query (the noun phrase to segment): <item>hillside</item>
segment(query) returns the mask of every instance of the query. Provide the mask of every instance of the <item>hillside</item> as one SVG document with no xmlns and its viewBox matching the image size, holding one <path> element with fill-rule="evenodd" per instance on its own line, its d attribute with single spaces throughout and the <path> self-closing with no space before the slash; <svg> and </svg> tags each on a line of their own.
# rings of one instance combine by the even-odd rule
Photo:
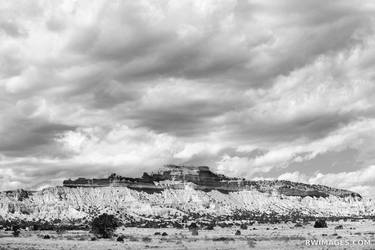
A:
<svg viewBox="0 0 375 250">
<path fill-rule="evenodd" d="M 333 188 L 320 185 L 312 185 L 287 181 L 281 180 L 267 180 L 253 181 L 240 178 L 233 178 L 220 174 L 213 173 L 207 166 L 187 166 L 167 165 L 155 173 L 144 173 L 141 178 L 135 178 L 125 177 L 114 174 L 110 175 L 108 178 L 94 179 L 79 178 L 75 180 L 68 179 L 62 182 L 65 187 L 104 187 L 108 186 L 115 187 L 126 187 L 140 191 L 151 192 L 159 192 L 166 189 L 185 189 L 186 185 L 191 186 L 197 190 L 210 191 L 215 190 L 226 193 L 247 190 L 256 190 L 260 192 L 271 193 L 276 192 L 287 196 L 312 197 L 327 197 L 331 195 L 343 198 L 348 197 L 362 199 L 360 194 L 346 190 Z"/>
<path fill-rule="evenodd" d="M 20 190 L 0 192 L 0 221 L 40 221 L 76 224 L 86 224 L 94 217 L 103 213 L 115 214 L 124 224 L 143 227 L 180 226 L 188 221 L 198 221 L 202 224 L 219 223 L 230 223 L 236 220 L 259 221 L 281 221 L 317 217 L 362 217 L 375 215 L 375 203 L 371 200 L 363 198 L 358 194 L 345 190 L 335 189 L 318 185 L 311 185 L 286 181 L 249 181 L 215 175 L 219 178 L 218 182 L 206 182 L 204 187 L 197 185 L 198 180 L 194 183 L 185 181 L 182 186 L 177 177 L 170 179 L 161 178 L 159 173 L 145 176 L 137 181 L 158 176 L 159 181 L 149 185 L 159 186 L 159 189 L 144 188 L 143 183 L 139 182 L 128 187 L 112 181 L 110 186 L 95 187 L 91 186 L 75 187 L 53 187 L 34 192 Z M 222 187 L 235 182 L 239 188 L 222 191 L 217 184 L 221 183 Z M 194 171 L 198 176 L 200 171 Z"/>
</svg>

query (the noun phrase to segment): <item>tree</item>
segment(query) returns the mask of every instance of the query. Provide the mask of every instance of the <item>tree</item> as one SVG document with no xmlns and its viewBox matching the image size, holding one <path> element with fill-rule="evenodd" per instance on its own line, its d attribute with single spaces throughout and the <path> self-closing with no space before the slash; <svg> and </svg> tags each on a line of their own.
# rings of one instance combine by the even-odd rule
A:
<svg viewBox="0 0 375 250">
<path fill-rule="evenodd" d="M 14 225 L 12 228 L 13 232 L 12 233 L 14 237 L 19 237 L 20 233 L 20 226 L 18 225 Z"/>
<path fill-rule="evenodd" d="M 314 227 L 315 228 L 327 228 L 327 224 L 325 220 L 323 219 L 319 219 L 315 222 Z"/>
<path fill-rule="evenodd" d="M 119 221 L 114 215 L 110 215 L 105 213 L 93 219 L 92 223 L 91 224 L 91 231 L 96 235 L 99 237 L 104 238 L 110 238 L 112 237 L 114 232 L 119 225 Z"/>
</svg>

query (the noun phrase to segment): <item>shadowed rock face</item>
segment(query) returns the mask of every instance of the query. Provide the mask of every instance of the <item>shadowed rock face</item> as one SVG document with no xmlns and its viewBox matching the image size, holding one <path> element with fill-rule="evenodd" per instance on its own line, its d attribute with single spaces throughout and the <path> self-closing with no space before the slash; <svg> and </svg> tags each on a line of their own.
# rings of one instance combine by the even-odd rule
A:
<svg viewBox="0 0 375 250">
<path fill-rule="evenodd" d="M 189 186 L 196 190 L 209 191 L 216 190 L 224 193 L 233 192 L 244 190 L 256 190 L 265 193 L 275 193 L 286 196 L 308 197 L 321 197 L 336 196 L 342 198 L 348 197 L 358 199 L 363 198 L 357 193 L 346 190 L 333 188 L 320 185 L 312 185 L 280 180 L 266 180 L 254 181 L 237 178 L 231 178 L 224 175 L 214 173 L 206 166 L 187 166 L 167 165 L 161 170 L 155 173 L 144 173 L 141 178 L 135 178 L 125 177 L 114 174 L 110 175 L 108 178 L 94 179 L 79 178 L 75 180 L 65 180 L 62 186 L 69 187 L 104 187 L 108 186 L 121 187 L 121 186 L 149 193 L 158 192 L 167 189 L 183 189 Z"/>
<path fill-rule="evenodd" d="M 21 189 L 17 189 L 19 190 L 11 191 L 5 191 L 5 193 L 8 197 L 13 198 L 19 201 L 24 201 L 22 200 L 27 199 L 32 195 L 33 191 L 28 191 Z"/>
</svg>

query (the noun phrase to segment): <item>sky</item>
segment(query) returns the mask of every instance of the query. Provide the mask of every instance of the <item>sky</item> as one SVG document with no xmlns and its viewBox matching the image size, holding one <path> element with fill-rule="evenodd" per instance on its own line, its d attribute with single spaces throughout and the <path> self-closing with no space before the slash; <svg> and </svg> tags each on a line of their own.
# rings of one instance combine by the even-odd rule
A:
<svg viewBox="0 0 375 250">
<path fill-rule="evenodd" d="M 87 177 L 103 177 L 113 172 L 124 175 L 139 176 L 145 171 L 153 171 L 166 164 L 207 165 L 219 173 L 251 179 L 280 179 L 325 185 L 353 190 L 365 195 L 375 196 L 375 22 L 375 2 L 368 0 L 338 1 L 308 0 L 285 0 L 275 1 L 253 0 L 172 0 L 168 1 L 94 0 L 15 0 L 0 2 L 0 190 L 21 188 L 36 189 L 59 184 L 66 178 Z"/>
</svg>

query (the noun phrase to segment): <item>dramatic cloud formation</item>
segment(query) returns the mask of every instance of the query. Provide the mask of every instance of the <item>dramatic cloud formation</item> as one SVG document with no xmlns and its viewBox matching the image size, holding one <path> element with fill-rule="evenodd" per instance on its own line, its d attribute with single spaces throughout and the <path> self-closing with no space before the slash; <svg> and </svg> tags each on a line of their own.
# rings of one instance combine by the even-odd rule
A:
<svg viewBox="0 0 375 250">
<path fill-rule="evenodd" d="M 225 174 L 253 178 L 277 178 L 323 184 L 360 191 L 375 196 L 374 172 L 375 134 L 375 72 L 372 67 L 375 61 L 375 4 L 370 1 L 324 1 L 320 0 L 246 1 L 125 1 L 77 1 L 17 0 L 0 2 L 0 189 L 24 188 L 37 188 L 60 183 L 62 179 L 77 176 L 104 176 L 113 171 L 123 174 L 138 175 L 143 171 L 156 169 L 166 163 L 208 165 Z"/>
</svg>

